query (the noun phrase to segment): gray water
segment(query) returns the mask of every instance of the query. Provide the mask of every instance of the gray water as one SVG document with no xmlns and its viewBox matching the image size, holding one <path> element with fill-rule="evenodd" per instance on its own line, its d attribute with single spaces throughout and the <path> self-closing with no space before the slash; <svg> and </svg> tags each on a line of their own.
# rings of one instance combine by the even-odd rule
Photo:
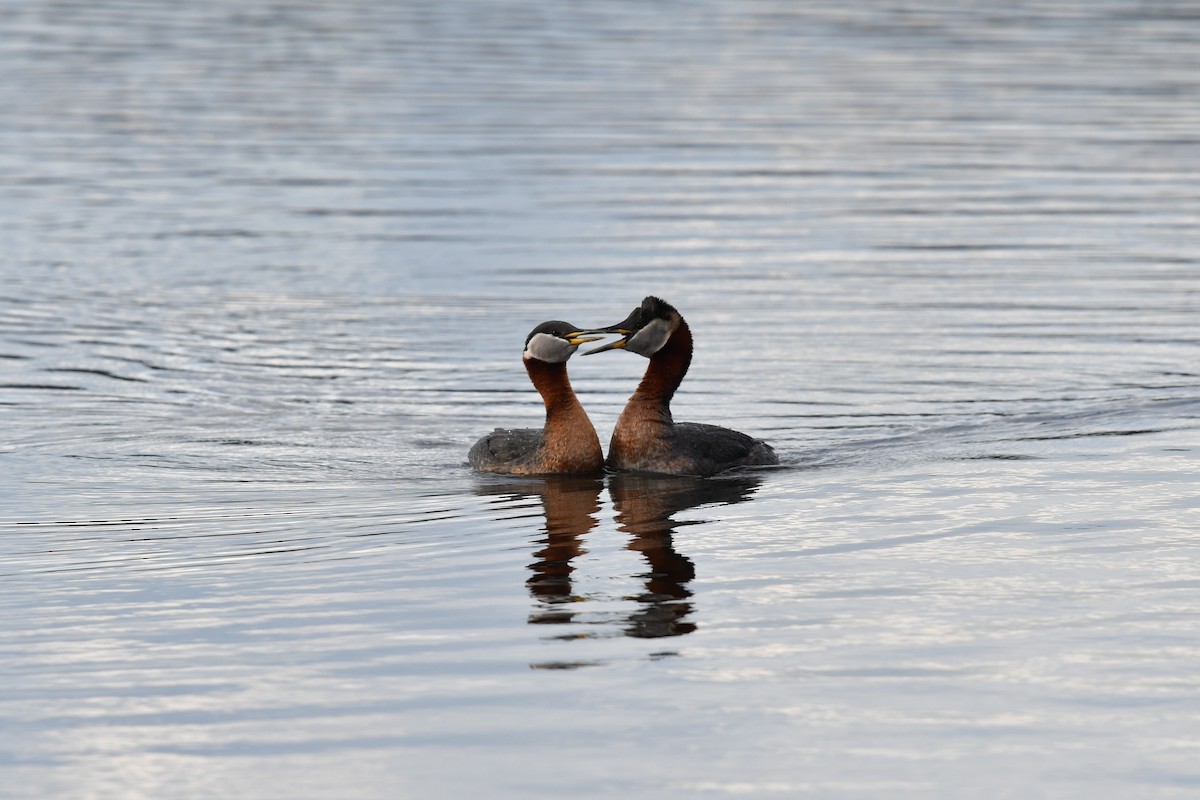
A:
<svg viewBox="0 0 1200 800">
<path fill-rule="evenodd" d="M 1195 797 L 1200 787 L 1200 17 L 1187 2 L 894 3 L 672 2 L 13 2 L 0 3 L 0 762 L 0 796 L 19 798 Z M 615 323 L 649 292 L 675 303 L 696 332 L 697 356 L 675 403 L 676 419 L 724 424 L 772 441 L 782 467 L 713 479 L 513 480 L 472 474 L 464 452 L 492 426 L 538 426 L 542 408 L 519 363 L 525 333 L 552 317 L 587 326 Z M 604 441 L 646 362 L 620 352 L 570 362 L 575 387 Z"/>
</svg>

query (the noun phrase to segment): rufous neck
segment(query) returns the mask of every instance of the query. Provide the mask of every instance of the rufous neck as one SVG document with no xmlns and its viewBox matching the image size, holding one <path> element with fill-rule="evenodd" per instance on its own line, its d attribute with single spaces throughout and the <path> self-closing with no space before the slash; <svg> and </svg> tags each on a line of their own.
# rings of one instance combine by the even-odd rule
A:
<svg viewBox="0 0 1200 800">
<path fill-rule="evenodd" d="M 678 326 L 661 349 L 653 355 L 641 381 L 631 400 L 653 404 L 668 414 L 670 401 L 687 373 L 693 353 L 693 340 L 687 323 L 681 319 Z"/>
<path fill-rule="evenodd" d="M 555 409 L 568 405 L 576 404 L 577 402 L 568 378 L 565 362 L 551 363 L 531 358 L 523 359 L 525 367 L 533 384 L 543 399 L 548 415 Z"/>
</svg>

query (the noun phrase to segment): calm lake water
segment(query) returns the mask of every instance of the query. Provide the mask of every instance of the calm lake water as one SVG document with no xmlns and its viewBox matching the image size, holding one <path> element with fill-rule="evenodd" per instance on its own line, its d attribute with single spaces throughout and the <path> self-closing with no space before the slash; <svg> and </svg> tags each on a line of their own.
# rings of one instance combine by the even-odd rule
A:
<svg viewBox="0 0 1200 800">
<path fill-rule="evenodd" d="M 34 2 L 0 2 L 0 715 L 0 796 L 16 798 L 1196 797 L 1200 784 L 1200 18 L 1186 2 L 893 3 L 725 2 Z M 519 481 L 471 473 L 465 450 L 492 426 L 539 426 L 542 410 L 519 362 L 525 334 L 547 318 L 589 326 L 615 323 L 650 292 L 675 303 L 695 330 L 697 357 L 675 404 L 676 419 L 725 424 L 773 442 L 782 467 L 706 480 L 635 477 Z M 620 352 L 570 362 L 574 385 L 605 442 L 646 361 Z"/>
</svg>

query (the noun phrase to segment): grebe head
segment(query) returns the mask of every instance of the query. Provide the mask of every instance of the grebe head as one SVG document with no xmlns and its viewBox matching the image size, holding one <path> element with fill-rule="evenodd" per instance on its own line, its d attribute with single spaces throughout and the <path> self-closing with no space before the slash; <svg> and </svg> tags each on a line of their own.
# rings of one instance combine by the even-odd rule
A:
<svg viewBox="0 0 1200 800">
<path fill-rule="evenodd" d="M 674 307 L 660 298 L 648 296 L 642 302 L 625 320 L 610 327 L 591 330 L 585 333 L 620 333 L 624 338 L 585 352 L 584 356 L 615 349 L 623 349 L 650 358 L 664 346 L 682 322 L 682 318 Z"/>
<path fill-rule="evenodd" d="M 589 331 L 585 331 L 566 322 L 554 320 L 541 323 L 527 337 L 522 359 L 530 359 L 550 363 L 559 363 L 566 362 L 581 344 L 598 340 L 600 336 L 588 336 Z"/>
</svg>

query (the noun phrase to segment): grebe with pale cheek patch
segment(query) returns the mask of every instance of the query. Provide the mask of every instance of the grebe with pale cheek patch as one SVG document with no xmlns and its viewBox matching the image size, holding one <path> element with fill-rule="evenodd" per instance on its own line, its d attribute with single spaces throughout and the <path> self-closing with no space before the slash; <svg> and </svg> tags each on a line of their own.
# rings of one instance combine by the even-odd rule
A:
<svg viewBox="0 0 1200 800">
<path fill-rule="evenodd" d="M 567 375 L 566 362 L 581 344 L 599 339 L 566 322 L 549 320 L 538 326 L 528 335 L 522 357 L 527 373 L 543 400 L 547 418 L 542 429 L 497 429 L 481 438 L 468 452 L 468 462 L 476 469 L 483 472 L 519 475 L 572 474 L 591 474 L 603 471 L 603 455 L 596 431 L 573 391 Z"/>
<path fill-rule="evenodd" d="M 650 296 L 622 322 L 586 333 L 621 333 L 624 338 L 583 353 L 587 355 L 621 348 L 648 358 L 650 362 L 639 385 L 625 407 L 614 430 L 606 464 L 612 469 L 667 474 L 707 476 L 735 467 L 778 464 L 778 458 L 770 445 L 741 432 L 713 425 L 694 423 L 674 423 L 669 404 L 687 372 L 693 354 L 693 341 L 690 329 L 676 309 L 661 299 Z"/>
</svg>

